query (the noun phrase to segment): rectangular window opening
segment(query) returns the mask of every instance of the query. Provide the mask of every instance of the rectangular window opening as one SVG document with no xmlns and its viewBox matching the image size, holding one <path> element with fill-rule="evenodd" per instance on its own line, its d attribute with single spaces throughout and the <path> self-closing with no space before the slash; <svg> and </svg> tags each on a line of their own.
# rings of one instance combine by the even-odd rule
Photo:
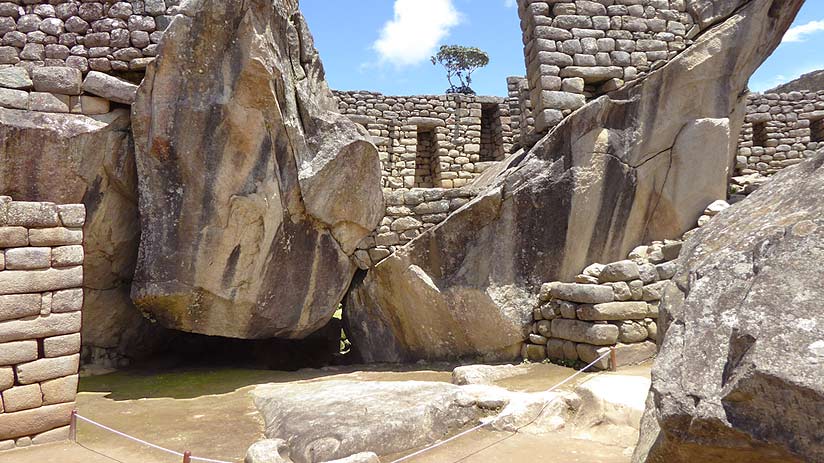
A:
<svg viewBox="0 0 824 463">
<path fill-rule="evenodd" d="M 481 114 L 481 131 L 480 162 L 496 161 L 504 158 L 503 134 L 503 130 L 500 113 L 500 108 L 498 104 L 483 104 Z"/>
<path fill-rule="evenodd" d="M 433 188 L 435 184 L 436 180 L 434 173 L 437 160 L 436 154 L 437 150 L 437 144 L 433 128 L 419 127 L 417 134 L 417 144 L 415 162 L 415 188 Z"/>
<path fill-rule="evenodd" d="M 765 122 L 760 122 L 756 123 L 753 123 L 753 146 L 764 147 L 766 146 L 768 138 L 767 126 Z"/>
<path fill-rule="evenodd" d="M 824 118 L 812 121 L 811 122 L 810 127 L 811 133 L 810 140 L 811 142 L 824 143 Z"/>
</svg>

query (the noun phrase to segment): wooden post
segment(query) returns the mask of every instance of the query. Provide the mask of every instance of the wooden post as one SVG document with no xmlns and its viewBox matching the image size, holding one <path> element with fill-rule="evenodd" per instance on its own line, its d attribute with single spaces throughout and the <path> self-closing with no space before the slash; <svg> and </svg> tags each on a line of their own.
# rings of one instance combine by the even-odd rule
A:
<svg viewBox="0 0 824 463">
<path fill-rule="evenodd" d="M 610 370 L 614 372 L 615 371 L 617 371 L 617 359 L 616 350 L 614 346 L 610 348 Z"/>
<path fill-rule="evenodd" d="M 183 459 L 183 463 L 191 463 L 191 452 L 189 451 L 185 451 L 184 454 Z"/>
<path fill-rule="evenodd" d="M 74 409 L 71 414 L 70 423 L 69 435 L 69 439 L 73 442 L 77 442 L 77 411 L 78 410 Z"/>
</svg>

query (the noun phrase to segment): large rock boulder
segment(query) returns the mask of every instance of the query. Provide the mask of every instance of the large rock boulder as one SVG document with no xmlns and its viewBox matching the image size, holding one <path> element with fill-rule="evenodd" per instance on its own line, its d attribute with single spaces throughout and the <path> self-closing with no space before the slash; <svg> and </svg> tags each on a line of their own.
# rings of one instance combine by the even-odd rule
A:
<svg viewBox="0 0 824 463">
<path fill-rule="evenodd" d="M 824 257 L 824 162 L 824 151 L 811 160 L 782 172 L 746 200 L 721 213 L 686 242 L 680 258 L 683 268 L 669 287 L 662 303 L 659 331 L 664 337 L 653 371 L 653 384 L 640 443 L 633 461 L 640 463 L 723 462 L 789 462 L 824 461 L 824 290 L 821 267 Z"/>
<path fill-rule="evenodd" d="M 151 351 L 155 344 L 165 339 L 159 328 L 150 324 L 133 305 L 129 297 L 130 285 L 135 266 L 140 232 L 137 205 L 137 184 L 128 110 L 120 109 L 98 116 L 43 113 L 0 108 L 0 194 L 9 195 L 17 200 L 48 201 L 56 203 L 82 203 L 86 206 L 84 283 L 85 289 L 82 338 L 85 347 L 109 350 L 132 357 Z"/>
<path fill-rule="evenodd" d="M 468 425 L 476 425 L 478 419 L 491 412 L 481 407 L 483 402 L 476 390 L 444 383 L 410 381 L 396 382 L 320 381 L 297 384 L 279 384 L 260 386 L 253 391 L 254 402 L 264 418 L 266 436 L 271 439 L 283 439 L 289 443 L 291 458 L 295 463 L 313 463 L 343 458 L 361 452 L 374 452 L 380 455 L 392 454 L 428 445 Z M 495 396 L 498 403 L 506 395 L 504 390 Z"/>
<path fill-rule="evenodd" d="M 357 268 L 350 257 L 359 241 L 373 230 L 383 216 L 379 158 L 365 131 L 335 112 L 337 107 L 324 79 L 323 68 L 306 25 L 294 0 L 198 0 L 185 3 L 165 33 L 156 62 L 149 68 L 132 110 L 139 181 L 141 243 L 132 296 L 137 305 L 167 327 L 203 334 L 242 338 L 303 338 L 330 321 Z"/>
<path fill-rule="evenodd" d="M 467 356 L 489 360 L 514 359 L 528 331 L 535 296 L 542 281 L 570 280 L 589 263 L 618 261 L 639 243 L 677 237 L 694 226 L 706 204 L 726 196 L 728 175 L 732 169 L 748 78 L 779 43 L 803 1 L 730 0 L 700 17 L 707 27 L 693 45 L 658 70 L 620 90 L 597 99 L 568 117 L 526 154 L 517 154 L 507 161 L 508 168 L 484 185 L 480 196 L 376 266 L 353 289 L 346 302 L 346 316 L 354 345 L 366 361 L 399 361 Z"/>
</svg>

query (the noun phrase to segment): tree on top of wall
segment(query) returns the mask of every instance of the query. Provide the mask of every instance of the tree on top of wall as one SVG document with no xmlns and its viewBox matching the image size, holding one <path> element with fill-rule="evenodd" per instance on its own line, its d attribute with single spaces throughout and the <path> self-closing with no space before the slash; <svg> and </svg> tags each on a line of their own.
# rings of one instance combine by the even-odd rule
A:
<svg viewBox="0 0 824 463">
<path fill-rule="evenodd" d="M 489 55 L 479 48 L 454 45 L 442 45 L 436 55 L 431 58 L 432 65 L 436 65 L 439 63 L 444 66 L 447 72 L 447 76 L 450 86 L 446 93 L 457 93 L 474 95 L 475 93 L 470 86 L 472 82 L 472 73 L 485 66 L 489 63 Z M 457 78 L 460 85 L 456 85 L 455 78 Z"/>
</svg>

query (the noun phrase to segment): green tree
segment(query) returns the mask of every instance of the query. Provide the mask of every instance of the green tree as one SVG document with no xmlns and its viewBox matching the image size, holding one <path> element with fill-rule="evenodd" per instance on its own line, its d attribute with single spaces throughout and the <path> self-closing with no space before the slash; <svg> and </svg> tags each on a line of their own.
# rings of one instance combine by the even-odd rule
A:
<svg viewBox="0 0 824 463">
<path fill-rule="evenodd" d="M 447 76 L 450 86 L 446 93 L 476 94 L 471 88 L 472 78 L 472 73 L 485 66 L 489 63 L 489 55 L 479 48 L 454 45 L 442 45 L 436 55 L 430 58 L 433 65 L 441 64 L 447 70 Z M 456 85 L 453 79 L 457 78 L 460 85 Z"/>
</svg>

